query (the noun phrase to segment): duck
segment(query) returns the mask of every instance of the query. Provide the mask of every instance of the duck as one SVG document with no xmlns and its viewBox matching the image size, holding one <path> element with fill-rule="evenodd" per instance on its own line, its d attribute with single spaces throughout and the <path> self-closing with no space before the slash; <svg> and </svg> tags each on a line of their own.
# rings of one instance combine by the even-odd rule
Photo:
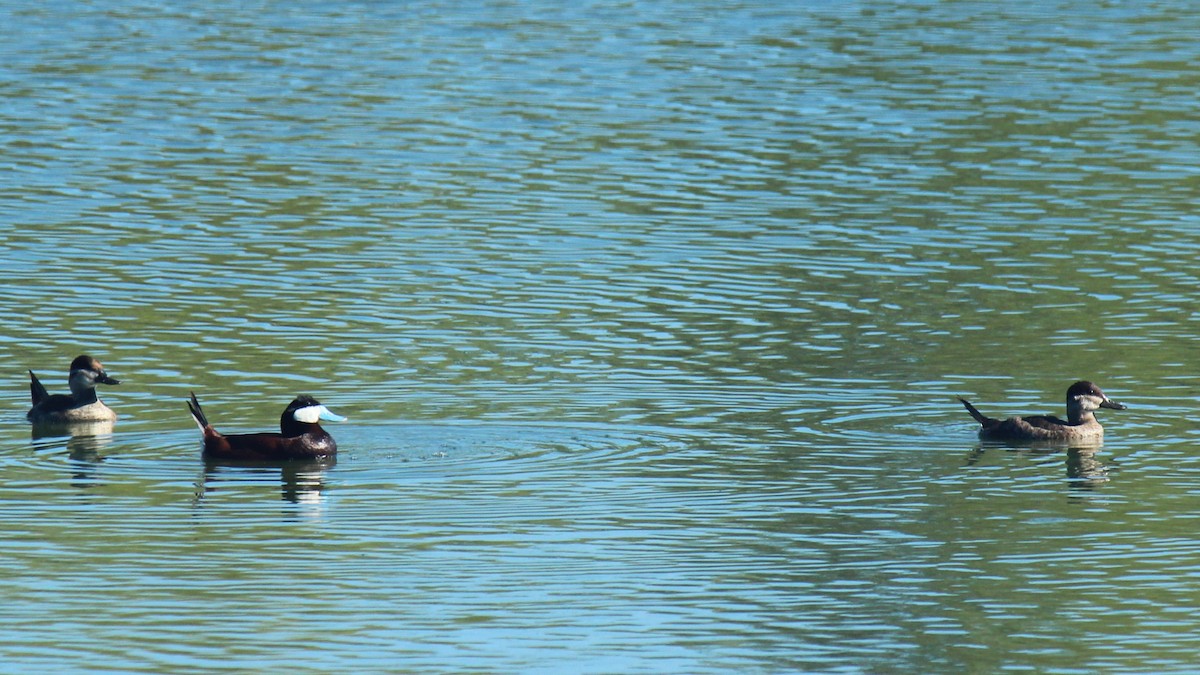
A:
<svg viewBox="0 0 1200 675">
<path fill-rule="evenodd" d="M 212 460 L 272 461 L 308 460 L 330 458 L 336 456 L 337 446 L 333 437 L 319 425 L 319 420 L 346 421 L 346 417 L 335 414 L 310 395 L 299 395 L 284 409 L 280 419 L 280 433 L 221 434 L 209 423 L 193 391 L 188 402 L 189 411 L 203 434 L 203 457 Z"/>
<path fill-rule="evenodd" d="M 975 420 L 980 423 L 979 438 L 989 440 L 1046 441 L 1096 441 L 1103 437 L 1103 428 L 1093 413 L 1101 408 L 1116 410 L 1126 410 L 1127 406 L 1112 400 L 1096 385 L 1089 381 L 1079 381 L 1070 386 L 1066 393 L 1067 421 L 1050 415 L 1016 416 L 1001 420 L 987 417 L 981 413 L 966 399 L 960 396 L 959 400 Z"/>
<path fill-rule="evenodd" d="M 29 369 L 32 407 L 27 414 L 27 419 L 36 424 L 61 424 L 103 422 L 114 422 L 118 414 L 99 400 L 96 390 L 96 384 L 119 385 L 120 381 L 108 375 L 104 367 L 97 359 L 85 354 L 75 358 L 70 365 L 69 378 L 70 395 L 60 394 L 50 395 L 33 371 Z"/>
</svg>

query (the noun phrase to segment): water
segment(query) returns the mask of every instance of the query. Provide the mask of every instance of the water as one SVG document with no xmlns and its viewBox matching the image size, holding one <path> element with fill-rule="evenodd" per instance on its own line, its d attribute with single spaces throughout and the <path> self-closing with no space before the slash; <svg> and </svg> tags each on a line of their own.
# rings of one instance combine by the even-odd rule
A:
<svg viewBox="0 0 1200 675">
<path fill-rule="evenodd" d="M 1197 571 L 1194 346 L 1200 220 L 1195 213 L 1197 16 L 1187 3 L 1015 5 L 975 3 L 410 3 L 106 3 L 6 4 L 0 103 L 1 298 L 0 449 L 0 663 L 5 671 L 969 672 L 1184 672 L 1194 666 Z M 268 430 L 295 393 L 312 393 L 351 421 L 330 427 L 342 450 L 332 467 L 206 467 L 183 401 L 194 390 L 219 429 Z M 1130 410 L 1104 413 L 1105 445 L 1075 450 L 982 446 L 954 395 L 968 395 L 986 414 L 1061 412 L 1062 392 L 1078 378 L 1093 379 Z M 124 382 L 101 393 L 122 416 L 112 435 L 34 437 L 25 421 L 28 367 L 53 391 L 65 391 L 65 365 L 86 351 Z"/>
</svg>

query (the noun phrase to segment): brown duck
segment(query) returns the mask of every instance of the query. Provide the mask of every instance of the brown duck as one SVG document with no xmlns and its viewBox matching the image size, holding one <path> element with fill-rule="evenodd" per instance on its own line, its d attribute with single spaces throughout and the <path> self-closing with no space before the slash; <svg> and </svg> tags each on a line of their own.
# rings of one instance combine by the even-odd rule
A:
<svg viewBox="0 0 1200 675">
<path fill-rule="evenodd" d="M 1043 440 L 1052 441 L 1097 440 L 1103 437 L 1103 428 L 1094 415 L 1095 410 L 1102 408 L 1125 410 L 1127 406 L 1109 399 L 1098 386 L 1088 381 L 1079 381 L 1072 385 L 1066 392 L 1067 420 L 1047 415 L 1009 417 L 1003 420 L 986 417 L 964 398 L 958 397 L 973 418 L 980 423 L 979 437 L 988 440 Z"/>
</svg>

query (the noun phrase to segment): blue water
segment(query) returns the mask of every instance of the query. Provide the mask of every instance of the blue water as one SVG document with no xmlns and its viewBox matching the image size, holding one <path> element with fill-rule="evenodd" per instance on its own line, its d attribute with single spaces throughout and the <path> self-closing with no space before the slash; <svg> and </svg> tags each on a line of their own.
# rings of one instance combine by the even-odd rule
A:
<svg viewBox="0 0 1200 675">
<path fill-rule="evenodd" d="M 1189 672 L 1194 664 L 1195 488 L 1194 259 L 1200 243 L 1194 196 L 1199 18 L 1186 3 L 1026 6 L 973 3 L 424 3 L 106 3 L 7 4 L 0 71 L 0 357 L 10 366 L 0 373 L 0 671 L 149 672 Z M 218 430 L 270 430 L 293 395 L 309 392 L 350 421 L 328 427 L 341 448 L 335 465 L 282 467 L 206 466 L 183 400 L 194 390 Z M 1071 449 L 981 445 L 957 394 L 993 415 L 1061 412 L 1065 387 L 1086 377 L 1130 409 L 1102 412 L 1103 446 Z M 29 368 L 54 392 L 66 391 L 66 365 L 80 352 L 97 356 L 122 383 L 100 394 L 122 416 L 111 433 L 37 436 L 25 420 Z"/>
</svg>

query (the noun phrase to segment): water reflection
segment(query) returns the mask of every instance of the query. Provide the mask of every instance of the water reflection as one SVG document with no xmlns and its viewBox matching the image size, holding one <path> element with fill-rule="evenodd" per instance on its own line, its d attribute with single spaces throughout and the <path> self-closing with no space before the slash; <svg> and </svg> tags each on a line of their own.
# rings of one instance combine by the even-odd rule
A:
<svg viewBox="0 0 1200 675">
<path fill-rule="evenodd" d="M 50 438 L 60 438 L 65 436 L 75 439 L 83 439 L 104 436 L 112 436 L 116 422 L 109 420 L 96 420 L 98 421 L 74 422 L 69 423 L 63 422 L 42 422 L 34 423 L 31 427 L 31 438 L 35 441 Z"/>
<path fill-rule="evenodd" d="M 196 485 L 195 501 L 197 505 L 205 499 L 208 494 L 220 491 L 224 487 L 254 482 L 261 482 L 265 479 L 273 480 L 278 477 L 282 499 L 291 503 L 315 505 L 320 503 L 325 489 L 325 472 L 336 465 L 336 456 L 314 460 L 279 462 L 265 462 L 222 460 L 205 460 L 202 474 Z"/>
<path fill-rule="evenodd" d="M 1071 448 L 1067 450 L 1066 467 L 1067 475 L 1073 489 L 1094 489 L 1109 481 L 1109 466 L 1097 458 L 1098 450 L 1095 446 L 1088 448 Z"/>
<path fill-rule="evenodd" d="M 1014 454 L 1045 458 L 1052 460 L 1065 451 L 1065 473 L 1072 489 L 1096 489 L 1109 481 L 1109 465 L 1097 457 L 1103 447 L 1101 443 L 1066 446 L 1043 442 L 1023 443 L 998 443 L 981 443 L 969 452 L 965 464 L 969 466 L 978 465 L 988 449 L 1002 449 Z"/>
<path fill-rule="evenodd" d="M 96 484 L 97 473 L 96 469 L 98 464 L 107 458 L 103 451 L 113 443 L 114 422 L 110 420 L 70 423 L 38 423 L 31 426 L 31 439 L 35 449 L 53 447 L 65 437 L 65 446 L 72 464 L 72 486 L 81 488 L 91 487 Z"/>
</svg>

